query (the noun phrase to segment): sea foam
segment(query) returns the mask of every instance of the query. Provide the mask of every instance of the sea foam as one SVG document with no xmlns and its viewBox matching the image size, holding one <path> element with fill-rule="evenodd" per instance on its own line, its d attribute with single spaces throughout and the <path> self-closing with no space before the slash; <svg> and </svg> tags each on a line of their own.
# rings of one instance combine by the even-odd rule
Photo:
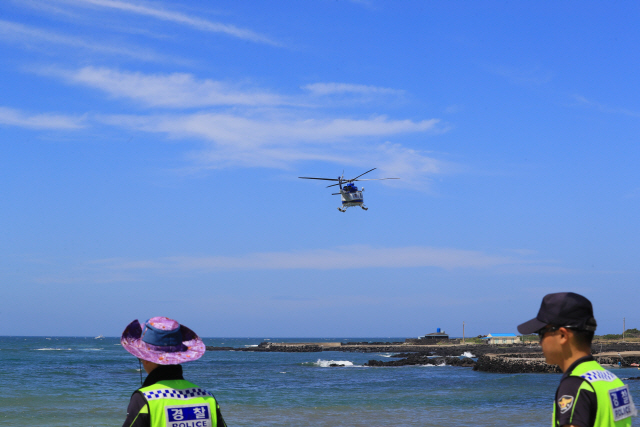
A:
<svg viewBox="0 0 640 427">
<path fill-rule="evenodd" d="M 69 351 L 73 349 L 69 348 L 38 348 L 40 349 L 35 349 L 33 350 L 40 351 Z"/>
<path fill-rule="evenodd" d="M 342 361 L 328 360 L 318 359 L 314 364 L 313 362 L 313 366 L 324 367 L 324 368 L 329 367 L 333 364 L 347 366 L 354 366 L 354 364 L 350 361 Z"/>
</svg>

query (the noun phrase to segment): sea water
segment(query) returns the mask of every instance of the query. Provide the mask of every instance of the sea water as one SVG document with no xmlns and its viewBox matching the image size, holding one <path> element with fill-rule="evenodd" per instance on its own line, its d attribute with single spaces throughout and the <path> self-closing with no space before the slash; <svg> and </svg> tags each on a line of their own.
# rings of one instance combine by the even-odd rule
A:
<svg viewBox="0 0 640 427">
<path fill-rule="evenodd" d="M 551 422 L 552 401 L 560 374 L 494 374 L 475 372 L 469 368 L 442 366 L 363 367 L 369 359 L 388 360 L 389 354 L 330 352 L 304 353 L 272 353 L 216 351 L 206 353 L 200 360 L 183 365 L 185 377 L 215 394 L 227 424 L 231 426 L 495 426 L 503 425 L 546 426 Z M 124 420 L 130 395 L 140 384 L 139 362 L 121 347 L 118 338 L 0 337 L 0 426 L 121 426 Z M 264 339 L 227 339 L 203 339 L 207 345 L 242 347 L 256 345 Z M 619 378 L 640 376 L 638 369 L 615 369 Z M 640 403 L 640 381 L 629 381 L 632 394 Z M 321 341 L 317 339 L 298 338 L 272 341 Z M 331 363 L 346 365 L 342 367 L 330 367 Z M 351 337 L 349 341 L 366 340 Z M 632 424 L 640 426 L 637 417 Z M 334 338 L 326 341 L 341 341 Z"/>
</svg>

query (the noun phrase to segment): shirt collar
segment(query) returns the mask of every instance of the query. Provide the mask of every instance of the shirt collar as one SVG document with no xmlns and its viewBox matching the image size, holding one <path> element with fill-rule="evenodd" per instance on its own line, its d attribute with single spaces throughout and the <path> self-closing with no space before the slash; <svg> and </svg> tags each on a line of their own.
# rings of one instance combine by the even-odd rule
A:
<svg viewBox="0 0 640 427">
<path fill-rule="evenodd" d="M 149 374 L 145 380 L 142 387 L 146 387 L 154 384 L 160 381 L 167 380 L 180 380 L 184 379 L 183 374 L 182 365 L 160 365 Z"/>
<path fill-rule="evenodd" d="M 593 356 L 592 355 L 588 355 L 581 358 L 577 360 L 571 365 L 569 367 L 564 373 L 562 379 L 563 379 L 571 375 L 572 371 L 580 364 L 586 362 L 595 360 Z"/>
</svg>

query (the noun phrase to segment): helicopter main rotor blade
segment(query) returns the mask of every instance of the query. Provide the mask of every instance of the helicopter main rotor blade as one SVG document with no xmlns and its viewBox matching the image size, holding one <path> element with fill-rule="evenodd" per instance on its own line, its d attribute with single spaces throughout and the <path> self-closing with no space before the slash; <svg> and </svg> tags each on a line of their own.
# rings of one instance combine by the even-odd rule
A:
<svg viewBox="0 0 640 427">
<path fill-rule="evenodd" d="M 376 169 L 377 168 L 374 168 L 360 175 L 358 175 L 358 176 L 351 180 L 349 181 L 354 181 L 358 179 L 356 178 L 358 178 Z"/>
<path fill-rule="evenodd" d="M 399 178 L 381 178 L 379 179 L 356 179 L 353 181 L 363 181 L 376 180 L 380 180 L 397 179 L 401 179 Z"/>
<path fill-rule="evenodd" d="M 306 177 L 298 177 L 301 179 L 307 179 L 324 180 L 335 181 L 339 181 L 338 179 L 328 178 L 324 178 Z"/>
<path fill-rule="evenodd" d="M 345 183 L 348 181 L 343 180 L 339 180 L 342 181 L 336 184 L 333 184 L 326 187 L 327 188 L 340 185 L 341 183 Z"/>
</svg>

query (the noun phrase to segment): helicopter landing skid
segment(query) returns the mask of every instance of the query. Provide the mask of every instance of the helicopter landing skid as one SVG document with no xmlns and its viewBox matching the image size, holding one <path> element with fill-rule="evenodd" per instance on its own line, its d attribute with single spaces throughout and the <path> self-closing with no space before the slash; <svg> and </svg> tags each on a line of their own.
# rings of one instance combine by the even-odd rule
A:
<svg viewBox="0 0 640 427">
<path fill-rule="evenodd" d="M 341 212 L 346 212 L 347 209 L 353 206 L 344 206 L 342 207 L 338 207 L 337 209 Z M 369 210 L 367 209 L 369 208 L 364 205 L 359 205 L 364 211 Z"/>
</svg>

